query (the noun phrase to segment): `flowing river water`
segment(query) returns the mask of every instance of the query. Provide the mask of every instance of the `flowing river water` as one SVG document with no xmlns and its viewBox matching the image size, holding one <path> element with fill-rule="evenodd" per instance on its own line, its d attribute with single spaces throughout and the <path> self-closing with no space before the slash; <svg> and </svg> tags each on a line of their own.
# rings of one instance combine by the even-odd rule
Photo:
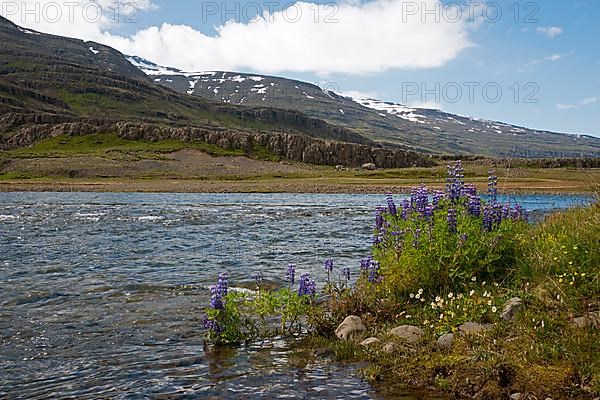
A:
<svg viewBox="0 0 600 400">
<path fill-rule="evenodd" d="M 338 266 L 349 266 L 357 272 L 360 259 L 369 253 L 374 207 L 386 202 L 384 195 L 226 194 L 24 193 L 0 193 L 0 397 L 38 399 L 51 397 L 94 398 L 233 398 L 369 399 L 390 397 L 375 391 L 356 375 L 356 366 L 337 364 L 324 357 L 297 357 L 291 349 L 298 338 L 278 338 L 236 349 L 206 350 L 203 345 L 202 312 L 218 274 L 226 271 L 232 286 L 248 284 L 255 272 L 262 272 L 266 280 L 282 283 L 288 262 L 323 281 L 323 260 L 331 256 Z M 564 208 L 590 201 L 584 196 L 530 195 L 512 197 L 531 211 Z"/>
</svg>

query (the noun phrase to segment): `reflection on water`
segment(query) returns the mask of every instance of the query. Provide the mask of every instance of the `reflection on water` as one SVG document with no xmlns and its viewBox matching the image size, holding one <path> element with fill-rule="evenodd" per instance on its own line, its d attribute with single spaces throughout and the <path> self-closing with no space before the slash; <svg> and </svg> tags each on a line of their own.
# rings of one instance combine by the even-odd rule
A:
<svg viewBox="0 0 600 400">
<path fill-rule="evenodd" d="M 355 367 L 338 365 L 323 357 L 294 357 L 291 349 L 297 339 L 282 338 L 237 349 L 204 350 L 201 329 L 201 310 L 208 298 L 208 288 L 220 271 L 229 273 L 230 281 L 241 285 L 260 270 L 268 281 L 281 282 L 289 261 L 323 280 L 322 259 L 332 256 L 338 264 L 358 268 L 358 260 L 368 252 L 373 208 L 385 200 L 383 196 L 363 195 L 312 195 L 290 194 L 260 195 L 181 194 L 10 193 L 0 195 L 0 395 L 12 398 L 41 398 L 67 396 L 82 398 L 114 397 L 269 398 L 373 398 L 379 396 L 353 374 Z M 580 197 L 548 196 L 521 197 L 527 208 L 560 208 L 587 200 Z"/>
</svg>

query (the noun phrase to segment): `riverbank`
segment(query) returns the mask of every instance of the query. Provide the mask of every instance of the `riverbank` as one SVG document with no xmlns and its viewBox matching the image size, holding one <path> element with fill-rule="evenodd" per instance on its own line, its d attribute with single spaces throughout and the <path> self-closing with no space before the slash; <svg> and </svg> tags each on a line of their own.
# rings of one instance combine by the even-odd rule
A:
<svg viewBox="0 0 600 400">
<path fill-rule="evenodd" d="M 400 193 L 409 191 L 411 187 L 423 184 L 436 188 L 444 188 L 447 168 L 444 163 L 428 168 L 379 169 L 375 170 L 313 165 L 294 162 L 274 160 L 267 153 L 261 158 L 253 158 L 237 155 L 219 148 L 203 149 L 168 147 L 158 151 L 153 147 L 115 148 L 88 144 L 88 147 L 63 145 L 43 142 L 33 146 L 0 154 L 0 191 L 166 192 L 217 193 Z M 528 166 L 525 162 L 481 159 L 464 163 L 465 177 L 481 190 L 486 189 L 488 170 L 495 167 L 499 180 L 499 190 L 509 193 L 586 193 L 595 191 L 600 185 L 600 169 L 567 167 L 555 168 L 542 168 L 538 166 Z"/>
<path fill-rule="evenodd" d="M 243 178 L 234 180 L 216 179 L 170 179 L 92 178 L 34 178 L 22 179 L 17 175 L 0 177 L 0 192 L 145 192 L 168 193 L 321 193 L 334 194 L 338 193 L 361 194 L 408 193 L 413 186 L 425 183 L 434 188 L 442 189 L 444 185 L 443 179 L 427 177 L 399 178 L 381 177 L 377 176 L 397 172 L 384 170 L 374 173 L 375 177 L 357 176 L 353 177 L 343 176 L 336 177 L 326 176 L 284 177 L 276 178 L 267 176 L 256 178 Z M 523 193 L 532 194 L 559 193 L 563 194 L 592 193 L 600 179 L 600 171 L 592 170 L 570 171 L 571 179 L 564 178 L 529 177 L 515 178 L 508 182 L 500 184 L 499 192 L 513 194 Z M 481 189 L 485 189 L 486 183 L 481 180 L 475 185 Z"/>
<path fill-rule="evenodd" d="M 384 392 L 408 390 L 417 387 L 455 399 L 597 399 L 600 394 L 600 290 L 597 246 L 600 239 L 600 204 L 554 214 L 540 225 L 523 229 L 505 244 L 513 247 L 510 253 L 505 252 L 500 264 L 506 271 L 495 270 L 483 280 L 476 278 L 480 273 L 454 279 L 454 285 L 428 285 L 422 274 L 416 286 L 412 287 L 411 272 L 386 260 L 387 249 L 377 257 L 383 261 L 384 272 L 382 285 L 360 281 L 348 296 L 342 295 L 329 305 L 338 323 L 349 313 L 360 315 L 361 324 L 341 324 L 335 334 L 349 340 L 314 336 L 308 340 L 309 345 L 328 348 L 339 359 L 371 363 L 363 371 L 363 377 Z M 509 253 L 514 256 L 513 262 L 506 258 Z M 461 263 L 461 268 L 471 268 Z"/>
<path fill-rule="evenodd" d="M 518 203 L 504 203 L 497 197 L 498 177 L 492 173 L 488 178 L 487 196 L 482 197 L 472 185 L 465 183 L 463 165 L 458 161 L 448 166 L 449 177 L 444 192 L 425 187 L 414 188 L 409 199 L 398 199 L 389 194 L 385 206 L 376 207 L 370 256 L 361 260 L 359 269 L 327 258 L 323 264 L 327 279 L 319 281 L 307 273 L 297 274 L 295 263 L 288 266 L 286 287 L 274 291 L 263 285 L 261 275 L 256 275 L 256 292 L 229 291 L 228 275 L 220 273 L 205 313 L 204 322 L 206 337 L 216 345 L 237 345 L 245 341 L 274 334 L 310 333 L 304 347 L 345 361 L 369 363 L 362 371 L 363 377 L 377 387 L 394 395 L 417 387 L 455 399 L 596 399 L 600 394 L 600 256 L 597 250 L 600 239 L 600 203 L 552 214 L 539 224 L 528 224 L 528 211 Z"/>
</svg>

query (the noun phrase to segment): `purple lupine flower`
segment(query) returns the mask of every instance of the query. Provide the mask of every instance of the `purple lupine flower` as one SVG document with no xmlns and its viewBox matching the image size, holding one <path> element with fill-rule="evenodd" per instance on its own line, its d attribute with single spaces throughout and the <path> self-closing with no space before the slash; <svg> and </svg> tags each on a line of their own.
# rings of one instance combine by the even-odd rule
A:
<svg viewBox="0 0 600 400">
<path fill-rule="evenodd" d="M 420 187 L 416 189 L 415 194 L 415 202 L 414 206 L 416 211 L 422 214 L 427 206 L 429 205 L 428 197 L 429 193 L 427 188 L 423 185 L 420 186 Z"/>
<path fill-rule="evenodd" d="M 408 216 L 411 210 L 411 205 L 409 200 L 407 199 L 403 199 L 402 202 L 402 206 L 401 217 L 403 220 L 407 220 L 408 218 Z"/>
<path fill-rule="evenodd" d="M 508 219 L 510 216 L 511 206 L 510 208 L 510 203 L 507 202 L 503 204 L 502 209 L 502 219 Z"/>
<path fill-rule="evenodd" d="M 481 215 L 481 199 L 479 196 L 475 195 L 471 195 L 470 197 L 469 195 L 468 207 L 467 205 L 469 214 L 473 216 L 478 217 Z"/>
<path fill-rule="evenodd" d="M 389 214 L 393 215 L 391 216 L 395 216 L 397 215 L 397 211 L 395 203 L 392 195 L 388 193 L 387 198 L 387 202 Z"/>
<path fill-rule="evenodd" d="M 298 296 L 306 296 L 304 295 L 314 296 L 316 293 L 316 283 L 313 279 L 312 280 L 309 273 L 305 273 L 300 276 L 299 283 Z"/>
<path fill-rule="evenodd" d="M 452 202 L 456 202 L 463 191 L 464 181 L 464 170 L 462 165 L 462 161 L 458 160 L 453 164 L 448 164 L 447 192 L 449 198 Z"/>
<path fill-rule="evenodd" d="M 493 206 L 494 214 L 493 214 L 495 226 L 499 226 L 503 219 L 503 207 L 501 204 L 496 202 Z"/>
<path fill-rule="evenodd" d="M 477 190 L 474 184 L 467 184 L 465 185 L 464 186 L 461 195 L 464 196 L 468 197 L 471 196 L 477 196 Z"/>
<path fill-rule="evenodd" d="M 211 319 L 206 316 L 205 314 L 203 321 L 203 325 L 204 329 L 208 330 L 213 332 L 213 334 L 218 335 L 224 331 L 224 329 L 215 319 Z"/>
<path fill-rule="evenodd" d="M 460 246 L 463 246 L 466 242 L 468 239 L 468 235 L 466 233 L 459 235 L 459 240 Z"/>
<path fill-rule="evenodd" d="M 375 220 L 375 229 L 376 231 L 380 231 L 383 227 L 385 222 L 384 213 L 386 212 L 386 208 L 384 207 L 379 206 L 376 210 L 375 215 L 376 219 Z"/>
<path fill-rule="evenodd" d="M 434 210 L 436 210 L 439 208 L 439 204 L 441 200 L 444 196 L 445 195 L 443 191 L 435 190 L 433 193 L 432 205 Z"/>
<path fill-rule="evenodd" d="M 379 274 L 380 267 L 379 263 L 377 261 L 371 260 L 369 267 L 369 274 L 368 281 L 372 283 L 376 283 L 380 281 L 380 272 Z"/>
<path fill-rule="evenodd" d="M 287 269 L 286 276 L 286 280 L 288 281 L 290 289 L 292 288 L 295 282 L 295 277 L 296 265 L 294 264 L 289 264 Z"/>
<path fill-rule="evenodd" d="M 375 247 L 383 242 L 383 236 L 378 234 L 374 235 L 373 234 L 372 242 Z"/>
<path fill-rule="evenodd" d="M 528 218 L 527 211 L 523 209 L 523 207 L 518 203 L 517 203 L 514 208 L 511 212 L 511 218 L 516 221 L 522 220 L 526 222 L 527 222 Z"/>
<path fill-rule="evenodd" d="M 211 296 L 210 307 L 214 309 L 224 309 L 224 298 L 228 292 L 228 283 L 226 274 L 223 273 L 219 275 L 217 285 L 211 287 Z"/>
<path fill-rule="evenodd" d="M 447 214 L 447 218 L 448 228 L 451 233 L 456 233 L 457 227 L 457 214 L 455 209 L 451 208 L 449 208 Z"/>
<path fill-rule="evenodd" d="M 334 262 L 333 259 L 330 258 L 325 260 L 324 265 L 325 270 L 329 273 L 333 271 L 334 266 Z"/>
<path fill-rule="evenodd" d="M 418 248 L 419 247 L 420 239 L 422 231 L 420 228 L 417 228 L 413 233 L 413 246 L 414 248 Z"/>
<path fill-rule="evenodd" d="M 361 271 L 367 271 L 369 268 L 372 261 L 372 256 L 369 256 L 365 259 L 361 259 L 360 264 Z"/>
<path fill-rule="evenodd" d="M 484 209 L 483 210 L 483 228 L 488 232 L 492 231 L 494 223 L 494 209 L 493 207 L 489 205 L 485 205 Z"/>
<path fill-rule="evenodd" d="M 434 208 L 433 206 L 429 205 L 430 206 L 426 206 L 424 212 L 423 211 L 423 216 L 427 221 L 431 221 L 433 216 Z"/>
<path fill-rule="evenodd" d="M 341 274 L 345 279 L 345 280 L 349 281 L 350 279 L 351 272 L 350 267 L 345 267 L 341 269 Z"/>
<path fill-rule="evenodd" d="M 490 198 L 490 203 L 493 204 L 497 202 L 497 177 L 495 174 L 495 169 L 494 171 L 493 169 L 489 171 L 488 182 L 488 194 Z"/>
</svg>

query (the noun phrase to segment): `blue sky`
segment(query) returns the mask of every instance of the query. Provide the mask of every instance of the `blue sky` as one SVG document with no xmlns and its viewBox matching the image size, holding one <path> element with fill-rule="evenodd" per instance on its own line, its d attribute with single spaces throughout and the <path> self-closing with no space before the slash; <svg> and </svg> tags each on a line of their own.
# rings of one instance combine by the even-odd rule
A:
<svg viewBox="0 0 600 400">
<path fill-rule="evenodd" d="M 552 0 L 534 1 L 499 0 L 494 2 L 479 0 L 480 6 L 444 0 L 444 4 L 457 3 L 463 7 L 462 23 L 450 23 L 447 16 L 438 24 L 432 15 L 424 16 L 421 1 L 414 2 L 419 9 L 412 15 L 400 15 L 398 3 L 406 0 L 339 1 L 336 7 L 319 8 L 319 23 L 330 14 L 330 24 L 281 23 L 277 29 L 264 24 L 248 30 L 248 17 L 253 18 L 257 9 L 294 10 L 290 2 L 240 1 L 143 0 L 135 23 L 100 24 L 101 36 L 85 29 L 74 30 L 69 26 L 49 26 L 48 30 L 69 36 L 83 36 L 112 45 L 122 51 L 143 56 L 161 64 L 181 67 L 234 70 L 278 75 L 320 84 L 344 92 L 356 92 L 388 101 L 436 107 L 452 113 L 502 121 L 534 128 L 573 133 L 585 133 L 600 137 L 600 73 L 600 24 L 595 20 L 600 14 L 600 2 L 593 0 L 563 1 Z M 426 18 L 428 23 L 422 26 L 408 23 L 403 18 Z M 469 9 L 477 21 L 465 21 Z M 225 20 L 239 22 L 224 29 Z M 309 15 L 305 4 L 303 18 L 316 18 Z M 172 26 L 168 35 L 162 28 L 165 24 Z M 176 47 L 186 40 L 188 48 Z M 499 9 L 503 12 L 501 17 L 494 12 Z M 436 0 L 424 0 L 430 5 Z"/>
</svg>

